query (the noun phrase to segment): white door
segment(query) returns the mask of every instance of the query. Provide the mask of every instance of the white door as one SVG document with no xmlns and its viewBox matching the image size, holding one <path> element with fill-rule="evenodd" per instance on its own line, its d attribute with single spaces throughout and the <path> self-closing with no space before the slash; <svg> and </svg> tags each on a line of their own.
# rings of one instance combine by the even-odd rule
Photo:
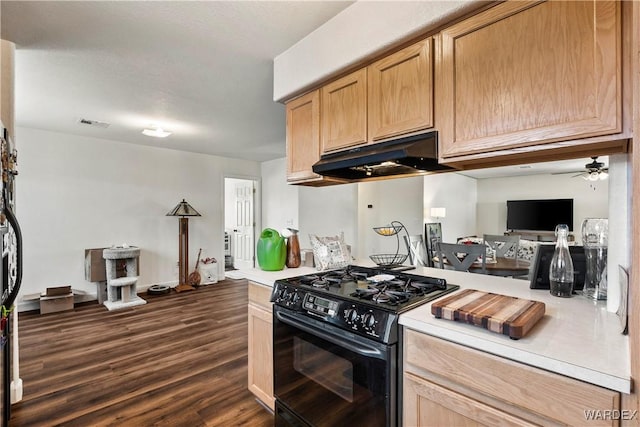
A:
<svg viewBox="0 0 640 427">
<path fill-rule="evenodd" d="M 232 246 L 234 254 L 234 267 L 238 269 L 254 268 L 254 236 L 255 232 L 254 217 L 254 181 L 248 180 L 243 180 L 235 184 L 235 213 L 234 238 Z"/>
</svg>

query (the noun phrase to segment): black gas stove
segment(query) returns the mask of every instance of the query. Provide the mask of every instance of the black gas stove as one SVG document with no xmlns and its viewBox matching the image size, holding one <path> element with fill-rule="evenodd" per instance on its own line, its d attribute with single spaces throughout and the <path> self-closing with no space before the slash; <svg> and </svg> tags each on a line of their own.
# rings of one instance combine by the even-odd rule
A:
<svg viewBox="0 0 640 427">
<path fill-rule="evenodd" d="M 276 281 L 271 299 L 274 304 L 338 327 L 344 330 L 364 336 L 386 344 L 391 344 L 397 341 L 397 322 L 399 314 L 456 290 L 460 286 L 449 284 L 443 279 L 389 271 L 379 268 L 349 266 L 342 269 L 289 278 Z"/>
</svg>

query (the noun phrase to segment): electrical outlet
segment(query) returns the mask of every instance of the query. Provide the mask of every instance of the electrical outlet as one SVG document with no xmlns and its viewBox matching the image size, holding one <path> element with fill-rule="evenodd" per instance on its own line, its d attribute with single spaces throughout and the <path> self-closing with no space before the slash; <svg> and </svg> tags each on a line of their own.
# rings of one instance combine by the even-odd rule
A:
<svg viewBox="0 0 640 427">
<path fill-rule="evenodd" d="M 286 222 L 286 224 L 288 227 L 292 227 L 294 222 L 293 219 L 287 219 Z"/>
</svg>

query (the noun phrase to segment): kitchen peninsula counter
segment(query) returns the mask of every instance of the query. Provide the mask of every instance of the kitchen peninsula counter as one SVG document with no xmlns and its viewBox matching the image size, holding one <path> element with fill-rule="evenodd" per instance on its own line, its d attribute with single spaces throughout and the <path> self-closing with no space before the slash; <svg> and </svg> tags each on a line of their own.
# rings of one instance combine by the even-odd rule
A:
<svg viewBox="0 0 640 427">
<path fill-rule="evenodd" d="M 461 290 L 472 289 L 544 302 L 546 307 L 544 317 L 521 339 L 513 340 L 506 336 L 492 332 L 477 326 L 433 317 L 430 302 L 400 315 L 400 325 L 431 336 L 508 359 L 617 391 L 629 393 L 631 386 L 628 336 L 620 334 L 620 322 L 616 314 L 606 311 L 606 303 L 602 301 L 597 303 L 576 295 L 571 298 L 560 298 L 552 296 L 548 290 L 530 290 L 528 281 L 515 279 L 423 267 L 419 267 L 406 273 L 445 278 L 449 283 L 459 285 Z M 301 267 L 277 271 L 263 271 L 258 268 L 226 272 L 228 278 L 245 278 L 256 283 L 270 287 L 279 279 L 317 273 L 317 269 L 310 267 Z M 372 262 L 359 260 L 353 264 L 368 267 L 375 267 Z"/>
<path fill-rule="evenodd" d="M 629 393 L 631 388 L 628 336 L 621 334 L 620 321 L 616 314 L 606 311 L 606 301 L 595 302 L 578 295 L 568 298 L 553 297 L 548 290 L 530 290 L 529 281 L 429 268 L 420 267 L 408 273 L 445 278 L 449 283 L 459 285 L 461 289 L 473 289 L 543 302 L 546 306 L 545 316 L 520 340 L 513 340 L 506 336 L 492 332 L 477 326 L 433 317 L 430 302 L 400 315 L 400 324 L 415 331 L 532 366 L 624 393 Z"/>
<path fill-rule="evenodd" d="M 305 275 L 313 274 L 319 272 L 315 268 L 309 267 L 287 268 L 286 267 L 282 270 L 278 271 L 266 271 L 256 268 L 243 269 L 227 271 L 225 273 L 225 278 L 238 279 L 245 278 L 250 281 L 270 287 L 273 287 L 276 280 Z"/>
</svg>

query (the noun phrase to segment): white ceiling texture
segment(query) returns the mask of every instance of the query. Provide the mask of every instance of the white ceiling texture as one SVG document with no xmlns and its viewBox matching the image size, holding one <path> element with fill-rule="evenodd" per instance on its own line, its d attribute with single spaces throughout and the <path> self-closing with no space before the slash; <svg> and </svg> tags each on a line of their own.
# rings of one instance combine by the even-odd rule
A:
<svg viewBox="0 0 640 427">
<path fill-rule="evenodd" d="M 273 102 L 273 59 L 350 5 L 352 1 L 13 1 L 1 0 L 1 38 L 16 42 L 16 125 L 20 126 L 172 149 L 259 161 L 285 157 L 285 123 L 284 106 Z M 462 172 L 470 177 L 483 178 L 580 170 L 589 159 Z M 155 138 L 143 135 L 140 131 L 154 125 L 174 133 L 166 138 Z M 107 128 L 78 124 L 80 118 L 109 123 Z"/>
<path fill-rule="evenodd" d="M 352 3 L 340 1 L 9 1 L 1 0 L 1 37 L 16 43 L 16 125 L 145 145 L 259 161 L 285 157 L 285 118 L 283 105 L 273 102 L 273 58 L 284 51 Z M 166 138 L 155 138 L 143 135 L 141 131 L 152 124 L 174 133 Z M 78 124 L 80 118 L 109 123 L 107 128 Z"/>
</svg>

